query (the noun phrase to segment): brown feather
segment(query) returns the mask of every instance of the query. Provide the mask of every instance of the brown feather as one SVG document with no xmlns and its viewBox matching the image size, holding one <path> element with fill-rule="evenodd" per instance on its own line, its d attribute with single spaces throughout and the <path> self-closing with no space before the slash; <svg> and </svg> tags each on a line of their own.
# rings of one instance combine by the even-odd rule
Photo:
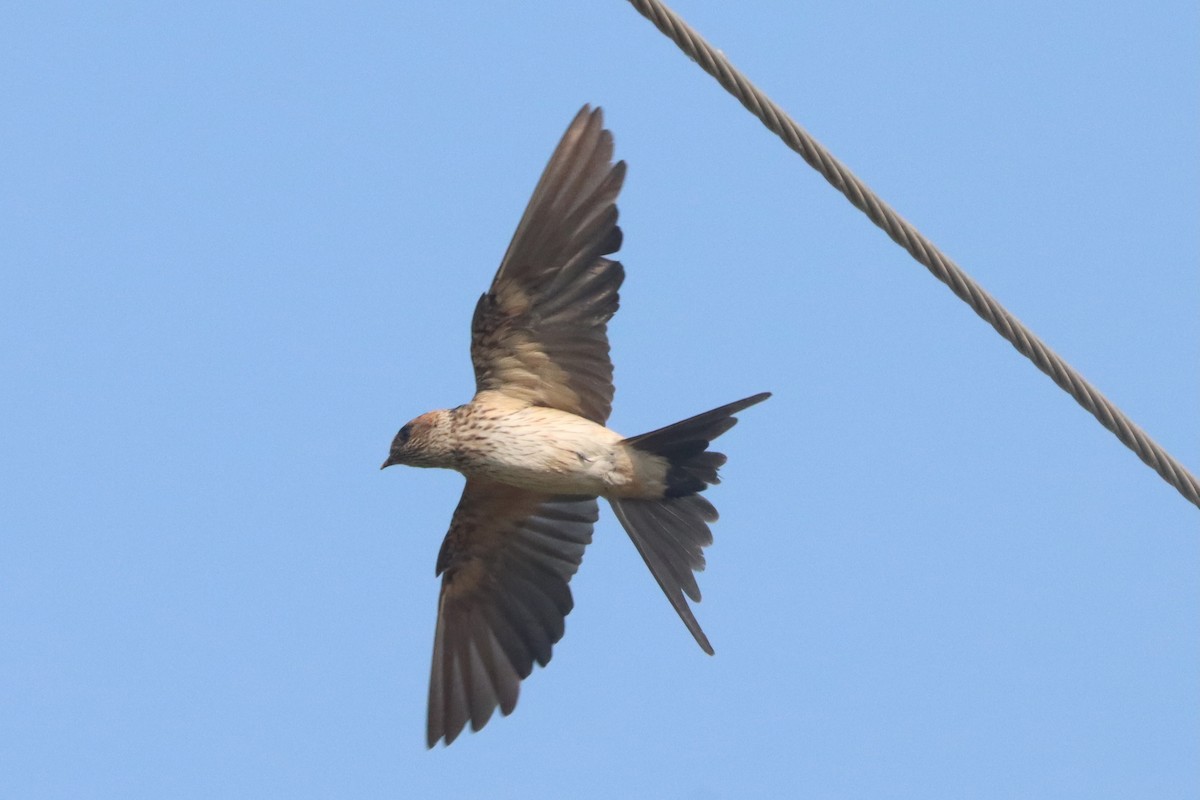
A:
<svg viewBox="0 0 1200 800">
<path fill-rule="evenodd" d="M 520 680 L 529 675 L 534 661 L 544 666 L 550 660 L 552 647 L 564 634 L 564 618 L 573 604 L 568 582 L 578 568 L 598 513 L 594 497 L 552 497 L 473 477 L 467 483 L 438 558 L 438 573 L 443 576 L 431 671 L 427 739 L 431 748 L 440 738 L 450 744 L 469 722 L 474 731 L 484 726 L 498 706 L 505 716 L 516 706 Z"/>
<path fill-rule="evenodd" d="M 615 203 L 624 178 L 624 162 L 612 163 L 612 135 L 603 128 L 602 111 L 585 106 L 569 127 L 541 177 L 488 292 L 481 297 L 473 316 L 471 351 L 478 391 L 499 391 L 533 405 L 541 405 L 574 413 L 603 425 L 609 416 L 613 394 L 612 369 L 605 325 L 617 310 L 624 272 L 620 263 L 603 257 L 617 251 L 622 240 Z"/>
</svg>

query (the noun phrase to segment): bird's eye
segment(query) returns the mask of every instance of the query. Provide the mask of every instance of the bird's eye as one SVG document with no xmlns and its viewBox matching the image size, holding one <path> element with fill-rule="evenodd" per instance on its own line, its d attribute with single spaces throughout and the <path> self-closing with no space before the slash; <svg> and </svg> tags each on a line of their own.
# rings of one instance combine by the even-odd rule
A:
<svg viewBox="0 0 1200 800">
<path fill-rule="evenodd" d="M 406 444 L 411 434 L 411 424 L 407 424 L 401 428 L 397 435 L 397 440 L 401 445 Z"/>
</svg>

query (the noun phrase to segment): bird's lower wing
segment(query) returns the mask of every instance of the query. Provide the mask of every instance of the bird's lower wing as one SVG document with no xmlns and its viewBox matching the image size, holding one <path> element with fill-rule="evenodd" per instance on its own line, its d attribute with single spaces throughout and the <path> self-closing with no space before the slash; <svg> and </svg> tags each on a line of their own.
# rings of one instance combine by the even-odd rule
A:
<svg viewBox="0 0 1200 800">
<path fill-rule="evenodd" d="M 520 681 L 530 674 L 534 661 L 544 666 L 550 661 L 552 647 L 564 633 L 564 620 L 574 603 L 567 583 L 578 568 L 598 514 L 595 497 L 551 497 L 472 477 L 467 483 L 438 558 L 437 572 L 443 576 L 435 635 L 429 695 L 427 742 L 431 748 L 440 738 L 452 743 L 468 722 L 477 731 L 485 725 L 497 707 L 507 716 L 516 705 Z"/>
</svg>

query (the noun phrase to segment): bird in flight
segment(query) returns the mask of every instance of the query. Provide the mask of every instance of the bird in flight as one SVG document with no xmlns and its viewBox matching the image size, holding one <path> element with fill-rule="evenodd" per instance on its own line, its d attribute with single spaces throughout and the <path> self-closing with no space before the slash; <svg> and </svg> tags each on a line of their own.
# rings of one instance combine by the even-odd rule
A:
<svg viewBox="0 0 1200 800">
<path fill-rule="evenodd" d="M 693 572 L 704 569 L 703 549 L 713 541 L 708 523 L 717 520 L 717 510 L 699 493 L 719 481 L 717 471 L 727 458 L 707 447 L 736 423 L 735 414 L 770 397 L 763 392 L 657 430 L 628 439 L 606 427 L 614 391 L 606 325 L 618 308 L 618 290 L 625 276 L 621 263 L 610 259 L 622 242 L 615 202 L 625 176 L 625 162 L 612 163 L 613 137 L 603 126 L 602 110 L 585 105 L 569 126 L 542 175 L 488 291 L 479 300 L 473 316 L 471 354 L 478 389 L 470 403 L 421 415 L 399 429 L 384 464 L 455 469 L 466 477 L 466 485 L 438 555 L 435 572 L 442 577 L 434 642 L 427 719 L 427 745 L 450 744 L 469 722 L 477 732 L 498 708 L 507 716 L 516 706 L 520 681 L 531 673 L 534 661 L 545 667 L 574 602 L 567 583 L 579 566 L 598 516 L 597 497 L 606 499 L 676 612 L 704 651 L 714 653 L 684 597 L 698 603 L 701 596 Z"/>
</svg>

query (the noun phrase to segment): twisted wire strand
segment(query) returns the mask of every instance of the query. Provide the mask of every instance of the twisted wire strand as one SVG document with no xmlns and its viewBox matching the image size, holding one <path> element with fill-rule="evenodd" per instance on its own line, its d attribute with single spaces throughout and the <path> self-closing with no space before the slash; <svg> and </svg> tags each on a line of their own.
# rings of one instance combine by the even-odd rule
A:
<svg viewBox="0 0 1200 800">
<path fill-rule="evenodd" d="M 934 245 L 905 220 L 754 85 L 719 52 L 660 0 L 628 0 L 630 4 L 725 88 L 854 205 L 925 267 L 1058 385 L 1190 502 L 1200 507 L 1200 481 L 1167 452 Z"/>
</svg>

